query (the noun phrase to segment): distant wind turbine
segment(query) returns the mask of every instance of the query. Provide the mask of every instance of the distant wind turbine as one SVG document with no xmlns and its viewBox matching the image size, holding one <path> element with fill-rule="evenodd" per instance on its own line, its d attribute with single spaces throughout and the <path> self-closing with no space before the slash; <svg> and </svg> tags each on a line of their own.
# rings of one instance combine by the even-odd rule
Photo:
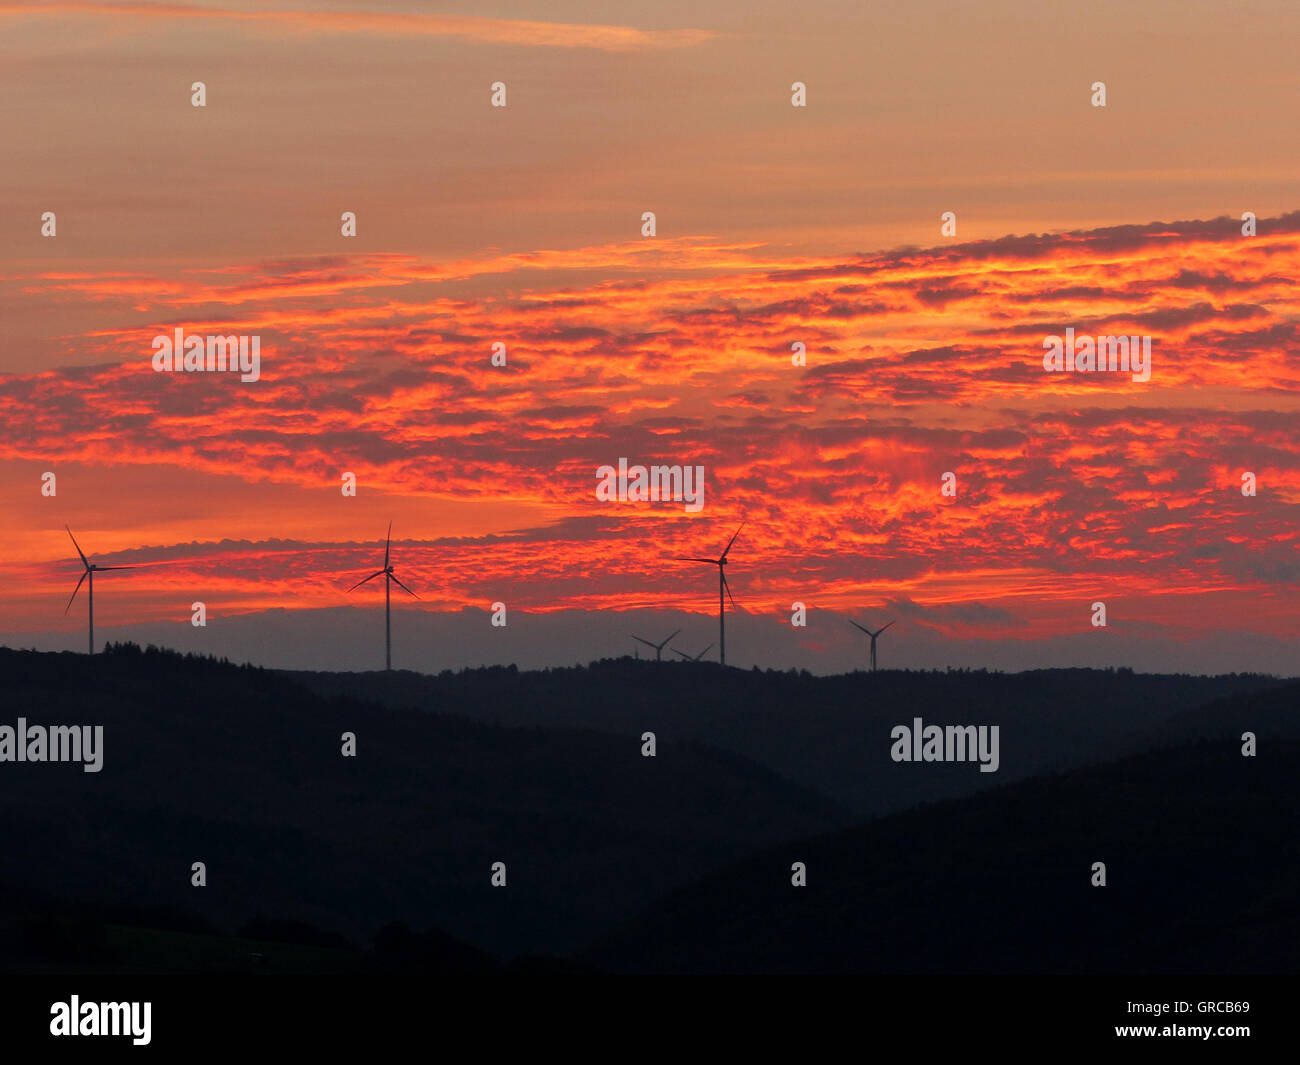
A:
<svg viewBox="0 0 1300 1065">
<path fill-rule="evenodd" d="M 89 579 L 88 592 L 89 627 L 88 654 L 95 654 L 94 642 L 93 615 L 93 573 L 134 567 L 129 565 L 119 566 L 102 566 L 89 563 L 76 541 L 69 527 L 65 526 L 83 565 L 84 570 L 64 610 L 66 616 L 83 582 Z"/>
<path fill-rule="evenodd" d="M 870 667 L 872 672 L 876 671 L 877 665 L 877 640 L 880 635 L 895 623 L 895 621 L 890 622 L 874 633 L 870 630 L 850 619 L 851 624 L 869 636 L 871 641 L 870 646 Z"/>
<path fill-rule="evenodd" d="M 390 560 L 391 520 L 386 538 L 384 567 L 367 577 L 348 589 L 348 593 L 382 575 L 385 579 L 386 658 L 386 670 L 391 671 L 391 583 L 395 583 L 409 594 L 418 599 L 418 595 L 404 585 L 394 574 Z"/>
<path fill-rule="evenodd" d="M 742 522 L 718 559 L 690 557 L 676 557 L 676 561 L 692 561 L 718 565 L 719 585 L 720 659 L 721 664 L 725 667 L 725 607 L 724 592 L 730 597 L 735 607 L 735 600 L 725 576 L 725 569 L 728 553 L 746 522 Z"/>
<path fill-rule="evenodd" d="M 640 643 L 652 648 L 656 650 L 656 661 L 660 661 L 663 648 L 677 635 L 682 631 L 678 629 L 661 643 L 655 644 L 638 636 L 632 635 L 632 638 Z"/>
<path fill-rule="evenodd" d="M 673 652 L 677 654 L 687 661 L 693 661 L 697 662 L 714 646 L 710 644 L 703 650 L 696 655 L 692 656 L 676 648 L 670 648 Z"/>
</svg>

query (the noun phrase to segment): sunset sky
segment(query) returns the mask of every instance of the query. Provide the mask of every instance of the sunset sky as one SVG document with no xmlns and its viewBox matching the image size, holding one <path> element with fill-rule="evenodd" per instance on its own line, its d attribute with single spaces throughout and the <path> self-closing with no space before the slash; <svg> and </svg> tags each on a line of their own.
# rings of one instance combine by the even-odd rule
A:
<svg viewBox="0 0 1300 1065">
<path fill-rule="evenodd" d="M 278 5 L 0 1 L 0 516 L 5 544 L 0 643 L 85 650 L 85 603 L 63 615 L 79 569 L 64 523 L 98 564 L 154 563 L 96 581 L 96 638 L 147 638 L 271 664 L 373 669 L 382 663 L 382 588 L 345 589 L 379 566 L 390 519 L 398 575 L 423 597 L 394 609 L 394 665 L 430 671 L 492 661 L 558 665 L 632 651 L 629 630 L 657 639 L 684 624 L 683 650 L 716 640 L 716 577 L 671 556 L 716 554 L 744 518 L 729 574 L 743 612 L 728 630 L 728 662 L 834 670 L 859 665 L 866 649 L 845 619 L 900 622 L 881 642 L 882 665 L 1097 665 L 1299 673 L 1300 511 L 1300 158 L 1296 4 L 1116 3 L 547 3 Z M 261 336 L 261 379 L 153 371 L 151 340 L 175 331 Z M 705 506 L 598 502 L 596 467 L 628 461 L 704 466 Z M 1151 377 L 1044 372 L 1043 339 L 1066 332 L 1151 336 Z M 493 601 L 511 611 L 505 634 L 487 625 Z M 189 626 L 194 600 L 207 603 L 208 629 Z M 807 629 L 789 626 L 792 603 L 808 606 Z M 340 235 L 341 212 L 357 213 L 357 237 Z M 806 82 L 808 107 L 791 107 L 792 82 Z M 191 107 L 192 82 L 206 83 L 207 107 Z M 1089 622 L 1097 600 L 1107 603 L 1108 629 Z M 490 106 L 494 81 L 507 84 L 507 107 Z M 1091 106 L 1093 82 L 1106 82 L 1107 107 Z M 57 236 L 40 235 L 44 211 L 56 212 Z M 494 341 L 507 345 L 507 367 L 490 364 Z M 356 473 L 356 498 L 340 493 L 343 472 Z"/>
</svg>

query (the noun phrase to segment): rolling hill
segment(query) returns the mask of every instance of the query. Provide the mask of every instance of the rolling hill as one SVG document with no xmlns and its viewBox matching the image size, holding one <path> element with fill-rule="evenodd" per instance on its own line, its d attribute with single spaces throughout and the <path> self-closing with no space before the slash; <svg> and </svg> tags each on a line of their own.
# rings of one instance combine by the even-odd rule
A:
<svg viewBox="0 0 1300 1065">
<path fill-rule="evenodd" d="M 1300 743 L 1261 729 L 1262 747 L 1256 758 L 1242 758 L 1239 741 L 1203 742 L 1007 786 L 958 801 L 947 801 L 883 818 L 857 828 L 773 848 L 671 893 L 635 919 L 600 937 L 582 956 L 594 964 L 624 972 L 719 973 L 983 973 L 1150 972 L 1227 973 L 1300 972 L 1300 836 L 1294 804 L 1300 769 Z M 791 865 L 805 862 L 807 887 L 792 887 Z M 1092 886 L 1094 862 L 1104 862 L 1107 884 Z M 1290 718 L 1300 716 L 1298 687 L 1291 689 Z"/>
<path fill-rule="evenodd" d="M 6 694 L 0 723 L 102 724 L 105 750 L 103 771 L 85 774 L 77 764 L 0 763 L 0 885 L 84 902 L 150 904 L 190 912 L 228 930 L 260 916 L 301 921 L 363 941 L 390 921 L 440 929 L 498 954 L 565 950 L 669 888 L 761 845 L 848 823 L 842 808 L 735 755 L 678 737 L 664 737 L 654 758 L 641 757 L 641 730 L 621 736 L 562 728 L 511 728 L 343 699 L 326 699 L 272 672 L 130 648 L 95 657 L 0 650 L 0 686 Z M 191 864 L 206 862 L 207 887 L 191 887 Z M 342 733 L 356 733 L 357 757 L 341 757 Z M 491 887 L 491 866 L 506 863 L 506 887 Z"/>
<path fill-rule="evenodd" d="M 1003 674 L 978 671 L 856 673 L 827 677 L 792 672 L 723 670 L 716 664 L 614 659 L 586 666 L 524 673 L 497 667 L 430 676 L 413 673 L 293 673 L 288 676 L 314 690 L 514 726 L 582 728 L 620 735 L 651 729 L 661 737 L 697 740 L 736 753 L 850 808 L 859 818 L 903 810 L 923 801 L 965 795 L 1012 780 L 1097 763 L 1143 749 L 1151 742 L 1165 745 L 1192 737 L 1178 716 L 1221 697 L 1279 688 L 1285 682 L 1253 674 L 1209 677 L 1076 669 Z M 1002 764 L 996 773 L 981 774 L 973 764 L 935 764 L 923 775 L 890 759 L 890 730 L 920 715 L 926 723 L 999 725 Z"/>
</svg>

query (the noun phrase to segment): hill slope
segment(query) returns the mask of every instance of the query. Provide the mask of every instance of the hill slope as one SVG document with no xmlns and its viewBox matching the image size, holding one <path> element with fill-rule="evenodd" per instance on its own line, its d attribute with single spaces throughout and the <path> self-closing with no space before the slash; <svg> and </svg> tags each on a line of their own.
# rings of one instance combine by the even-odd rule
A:
<svg viewBox="0 0 1300 1065">
<path fill-rule="evenodd" d="M 669 888 L 765 844 L 848 823 L 842 809 L 738 757 L 675 737 L 661 738 L 656 758 L 641 757 L 640 729 L 622 736 L 563 729 L 513 729 L 347 700 L 327 700 L 276 674 L 166 653 L 40 654 L 0 650 L 0 688 L 6 695 L 0 723 L 104 725 L 104 767 L 98 774 L 67 764 L 0 763 L 0 887 L 74 900 L 164 906 L 195 913 L 228 930 L 259 916 L 302 921 L 361 940 L 389 921 L 436 927 L 498 954 L 565 950 Z M 341 735 L 348 730 L 357 736 L 357 758 L 341 757 Z M 208 886 L 191 887 L 191 862 L 206 862 Z M 491 864 L 506 862 L 507 887 L 490 886 Z"/>
<path fill-rule="evenodd" d="M 597 964 L 623 971 L 682 972 L 1300 972 L 1300 847 L 1294 803 L 1300 771 L 1300 741 L 1267 737 L 1256 758 L 1242 758 L 1237 741 L 1202 743 L 1024 783 L 884 818 L 851 830 L 776 848 L 671 893 L 640 916 L 598 939 L 583 956 Z M 807 887 L 791 886 L 793 861 L 806 862 Z M 1107 886 L 1091 886 L 1093 862 L 1105 862 Z"/>
<path fill-rule="evenodd" d="M 347 694 L 391 705 L 414 706 L 502 724 L 592 729 L 622 735 L 649 729 L 664 737 L 695 739 L 734 752 L 845 805 L 862 817 L 906 809 L 921 801 L 964 795 L 1012 780 L 1103 761 L 1143 749 L 1150 737 L 1165 745 L 1188 737 L 1178 727 L 1163 727 L 1178 715 L 1223 696 L 1274 689 L 1285 683 L 1274 678 L 1245 675 L 1217 677 L 1146 675 L 1124 671 L 1054 670 L 1019 673 L 886 671 L 823 677 L 792 673 L 726 670 L 713 663 L 655 662 L 618 658 L 584 668 L 522 673 L 500 667 L 429 676 L 412 673 L 289 674 L 316 691 Z M 997 773 L 981 774 L 974 765 L 932 765 L 925 775 L 890 760 L 890 730 L 918 716 L 926 723 L 1000 726 L 1001 766 Z"/>
</svg>

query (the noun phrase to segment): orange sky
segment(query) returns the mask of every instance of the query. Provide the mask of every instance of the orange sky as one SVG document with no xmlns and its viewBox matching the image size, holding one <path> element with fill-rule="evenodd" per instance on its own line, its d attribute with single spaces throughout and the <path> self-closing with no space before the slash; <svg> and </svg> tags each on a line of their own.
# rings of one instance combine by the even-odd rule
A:
<svg viewBox="0 0 1300 1065">
<path fill-rule="evenodd" d="M 84 612 L 62 613 L 75 578 L 65 521 L 96 562 L 154 562 L 96 595 L 97 624 L 185 620 L 197 598 L 216 616 L 346 605 L 345 588 L 379 564 L 378 540 L 393 519 L 400 573 L 433 612 L 506 601 L 517 610 L 714 610 L 706 577 L 660 560 L 715 552 L 745 516 L 732 577 L 745 611 L 780 621 L 796 599 L 827 611 L 906 606 L 947 638 L 1041 639 L 1086 630 L 1092 600 L 1123 603 L 1123 617 L 1177 640 L 1206 628 L 1294 639 L 1298 565 L 1297 348 L 1298 195 L 1268 145 L 1226 159 L 1213 144 L 1214 111 L 1177 151 L 1144 157 L 1134 95 L 1092 110 L 1082 66 L 1062 99 L 1012 109 L 997 75 L 985 85 L 1004 113 L 962 180 L 928 145 L 947 119 L 916 125 L 888 176 L 860 154 L 864 138 L 893 143 L 915 99 L 872 110 L 829 89 L 847 78 L 840 5 L 816 5 L 758 105 L 749 81 L 728 96 L 717 77 L 779 52 L 780 14 L 742 24 L 710 6 L 644 18 L 619 5 L 413 16 L 380 4 L 329 5 L 251 19 L 247 5 L 158 5 L 54 4 L 0 4 L 5 80 L 34 87 L 23 124 L 6 112 L 0 131 L 16 162 L 4 175 L 8 252 L 0 267 L 0 493 L 9 578 L 0 590 L 0 632 L 83 632 Z M 261 380 L 153 372 L 151 339 L 175 330 L 261 336 Z M 595 469 L 619 460 L 704 466 L 705 508 L 598 502 Z M 1152 375 L 1044 373 L 1043 338 L 1065 332 L 1152 336 Z M 1124 143 L 1083 196 L 1067 159 L 1006 175 L 1018 130 L 1070 121 L 1084 144 Z M 118 135 L 106 145 L 49 74 L 73 55 Z M 473 90 L 420 85 L 410 51 L 424 46 L 457 68 L 477 54 Z M 644 63 L 656 78 L 693 69 L 655 109 L 617 71 Z M 1019 30 L 991 16 L 978 28 L 989 49 L 1034 41 L 1050 29 L 1034 20 Z M 652 125 L 653 150 L 618 153 L 620 107 Z M 790 67 L 816 87 L 807 123 L 788 132 Z M 1265 34 L 1253 81 L 1230 90 L 1276 101 Z M 499 75 L 512 85 L 506 113 L 489 114 L 486 83 Z M 1146 86 L 1146 118 L 1191 104 Z M 204 112 L 188 105 L 199 66 L 215 87 Z M 175 59 L 200 22 L 213 24 L 189 64 Z M 1184 55 L 1204 47 L 1195 12 L 1185 19 Z M 359 237 L 338 237 L 339 209 L 359 211 Z M 941 20 L 935 48 L 954 49 L 962 27 Z M 905 53 L 925 26 L 889 24 Z M 852 185 L 871 204 L 845 229 Z M 58 211 L 58 237 L 39 237 L 40 211 Z M 959 237 L 940 236 L 940 211 L 958 212 Z M 350 58 L 335 80 L 320 74 L 339 48 Z M 366 71 L 377 77 L 371 100 L 404 105 L 366 111 Z M 641 210 L 659 214 L 656 237 L 639 236 Z M 1257 236 L 1241 235 L 1244 209 L 1260 211 Z M 957 69 L 939 79 L 967 109 Z M 357 474 L 357 498 L 339 493 L 342 472 Z M 57 497 L 40 495 L 44 472 L 57 474 Z M 508 346 L 505 369 L 489 364 L 496 341 Z M 439 100 L 428 116 L 413 103 L 427 90 Z M 792 343 L 806 345 L 807 367 L 791 366 Z M 1240 493 L 1244 471 L 1257 475 L 1258 495 Z M 568 94 L 587 75 L 588 101 Z M 939 493 L 950 470 L 957 498 Z"/>
</svg>

